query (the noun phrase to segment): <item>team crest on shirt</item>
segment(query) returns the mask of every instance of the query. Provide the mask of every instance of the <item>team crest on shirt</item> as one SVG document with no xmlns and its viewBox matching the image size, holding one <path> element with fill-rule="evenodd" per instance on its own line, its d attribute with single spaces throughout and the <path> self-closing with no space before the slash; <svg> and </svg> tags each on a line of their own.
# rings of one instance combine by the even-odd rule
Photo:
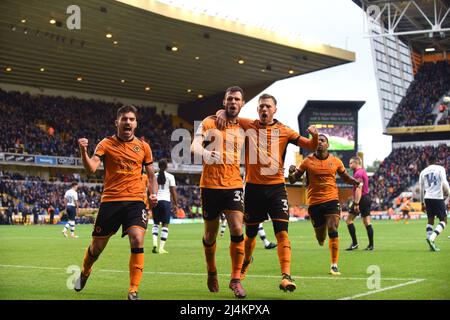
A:
<svg viewBox="0 0 450 320">
<path fill-rule="evenodd" d="M 277 136 L 281 135 L 280 134 L 280 130 L 277 128 L 272 130 L 272 135 Z"/>
<path fill-rule="evenodd" d="M 136 146 L 133 147 L 133 151 L 137 153 L 139 153 L 141 149 L 140 148 L 140 147 L 136 145 Z"/>
</svg>

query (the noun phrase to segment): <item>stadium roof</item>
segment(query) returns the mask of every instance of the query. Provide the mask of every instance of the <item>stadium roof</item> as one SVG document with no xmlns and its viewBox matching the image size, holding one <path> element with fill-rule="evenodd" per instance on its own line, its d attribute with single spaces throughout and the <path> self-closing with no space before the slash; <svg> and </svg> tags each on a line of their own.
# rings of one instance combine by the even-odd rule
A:
<svg viewBox="0 0 450 320">
<path fill-rule="evenodd" d="M 266 87 L 275 81 L 354 61 L 355 53 L 321 44 L 313 44 L 283 36 L 273 32 L 217 17 L 169 6 L 154 0 L 125 0 L 121 1 L 103 0 L 79 0 L 75 2 L 81 12 L 81 30 L 69 30 L 65 21 L 76 22 L 66 10 L 74 2 L 69 0 L 29 0 L 25 1 L 1 0 L 0 5 L 0 82 L 125 97 L 178 104 L 194 102 L 200 93 L 205 98 L 221 93 L 230 85 L 239 85 L 244 88 Z M 244 64 L 237 63 L 242 59 Z"/>
<path fill-rule="evenodd" d="M 417 0 L 413 1 L 395 0 L 352 0 L 366 11 L 371 6 L 377 6 L 380 10 L 380 20 L 383 24 L 386 30 L 391 30 L 394 35 L 398 35 L 403 42 L 411 44 L 414 49 L 422 53 L 428 48 L 434 48 L 436 52 L 450 51 L 450 0 Z M 374 16 L 379 13 L 370 9 L 371 14 Z"/>
</svg>

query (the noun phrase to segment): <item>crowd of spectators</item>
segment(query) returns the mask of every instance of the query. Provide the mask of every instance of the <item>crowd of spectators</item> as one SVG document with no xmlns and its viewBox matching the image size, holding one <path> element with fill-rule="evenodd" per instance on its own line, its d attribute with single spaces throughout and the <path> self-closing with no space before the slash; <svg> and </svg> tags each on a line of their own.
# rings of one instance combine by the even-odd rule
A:
<svg viewBox="0 0 450 320">
<path fill-rule="evenodd" d="M 450 64 L 446 61 L 434 62 L 424 63 L 419 70 L 409 87 L 405 96 L 400 102 L 396 111 L 389 122 L 388 127 L 416 126 L 423 125 L 433 125 L 437 115 L 432 113 L 433 106 L 450 88 Z"/>
<path fill-rule="evenodd" d="M 36 176 L 25 176 L 18 173 L 0 172 L 0 198 L 1 206 L 7 208 L 7 213 L 11 212 L 13 214 L 36 211 L 40 214 L 47 211 L 52 208 L 58 213 L 64 210 L 64 194 L 70 187 L 71 182 L 52 182 Z M 79 208 L 99 208 L 102 189 L 101 185 L 91 186 L 80 184 L 78 189 L 79 201 Z"/>
<path fill-rule="evenodd" d="M 437 164 L 444 166 L 449 178 L 450 168 L 450 149 L 447 145 L 443 144 L 436 147 L 431 146 L 417 147 L 418 146 L 397 148 L 393 149 L 390 155 L 384 159 L 375 173 L 369 180 L 369 185 L 371 196 L 373 201 L 372 210 L 387 210 L 392 204 L 393 199 L 413 185 L 418 181 L 420 172 L 427 166 L 427 160 L 430 155 L 437 156 Z"/>
<path fill-rule="evenodd" d="M 69 98 L 38 95 L 33 96 L 27 93 L 22 93 L 13 91 L 7 92 L 0 89 L 0 114 L 5 115 L 0 118 L 0 152 L 6 152 L 12 150 L 29 154 L 38 154 L 56 156 L 79 157 L 78 145 L 77 140 L 81 137 L 87 137 L 90 142 L 91 152 L 100 139 L 115 134 L 114 123 L 117 109 L 123 104 L 106 102 L 98 100 L 86 100 L 73 97 Z M 138 107 L 139 125 L 136 133 L 136 137 L 143 137 L 151 143 L 154 159 L 170 158 L 171 142 L 168 138 L 174 129 L 172 125 L 172 117 L 163 112 L 157 113 L 156 107 Z"/>
</svg>

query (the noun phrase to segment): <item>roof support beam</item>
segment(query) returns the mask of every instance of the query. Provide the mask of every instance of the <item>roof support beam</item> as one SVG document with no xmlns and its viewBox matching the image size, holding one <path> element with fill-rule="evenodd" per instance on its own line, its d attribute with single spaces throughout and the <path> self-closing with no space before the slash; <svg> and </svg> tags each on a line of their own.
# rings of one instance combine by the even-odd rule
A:
<svg viewBox="0 0 450 320">
<path fill-rule="evenodd" d="M 366 14 L 367 30 L 367 38 L 378 37 L 395 36 L 415 34 L 429 34 L 431 39 L 433 33 L 438 32 L 438 33 L 450 31 L 450 28 L 442 28 L 443 23 L 450 12 L 450 8 L 446 8 L 444 4 L 439 0 L 433 0 L 434 7 L 434 17 L 429 17 L 425 11 L 416 0 L 409 1 L 406 1 L 401 4 L 395 1 L 377 2 L 375 4 L 364 1 L 362 3 L 363 10 Z M 413 9 L 414 6 L 420 15 L 425 19 L 429 26 L 424 27 L 419 26 L 409 15 Z M 408 20 L 417 30 L 403 31 L 397 29 L 397 28 L 402 19 Z M 377 29 L 379 32 L 373 33 L 373 29 Z M 441 14 L 445 11 L 445 12 L 441 19 Z"/>
</svg>

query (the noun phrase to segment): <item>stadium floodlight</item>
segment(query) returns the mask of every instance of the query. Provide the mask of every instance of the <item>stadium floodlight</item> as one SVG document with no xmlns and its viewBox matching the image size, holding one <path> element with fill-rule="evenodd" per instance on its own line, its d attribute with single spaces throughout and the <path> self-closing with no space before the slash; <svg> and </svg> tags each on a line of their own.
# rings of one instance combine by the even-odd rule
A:
<svg viewBox="0 0 450 320">
<path fill-rule="evenodd" d="M 435 50 L 435 48 L 426 48 L 425 51 L 428 52 L 434 52 Z"/>
</svg>

